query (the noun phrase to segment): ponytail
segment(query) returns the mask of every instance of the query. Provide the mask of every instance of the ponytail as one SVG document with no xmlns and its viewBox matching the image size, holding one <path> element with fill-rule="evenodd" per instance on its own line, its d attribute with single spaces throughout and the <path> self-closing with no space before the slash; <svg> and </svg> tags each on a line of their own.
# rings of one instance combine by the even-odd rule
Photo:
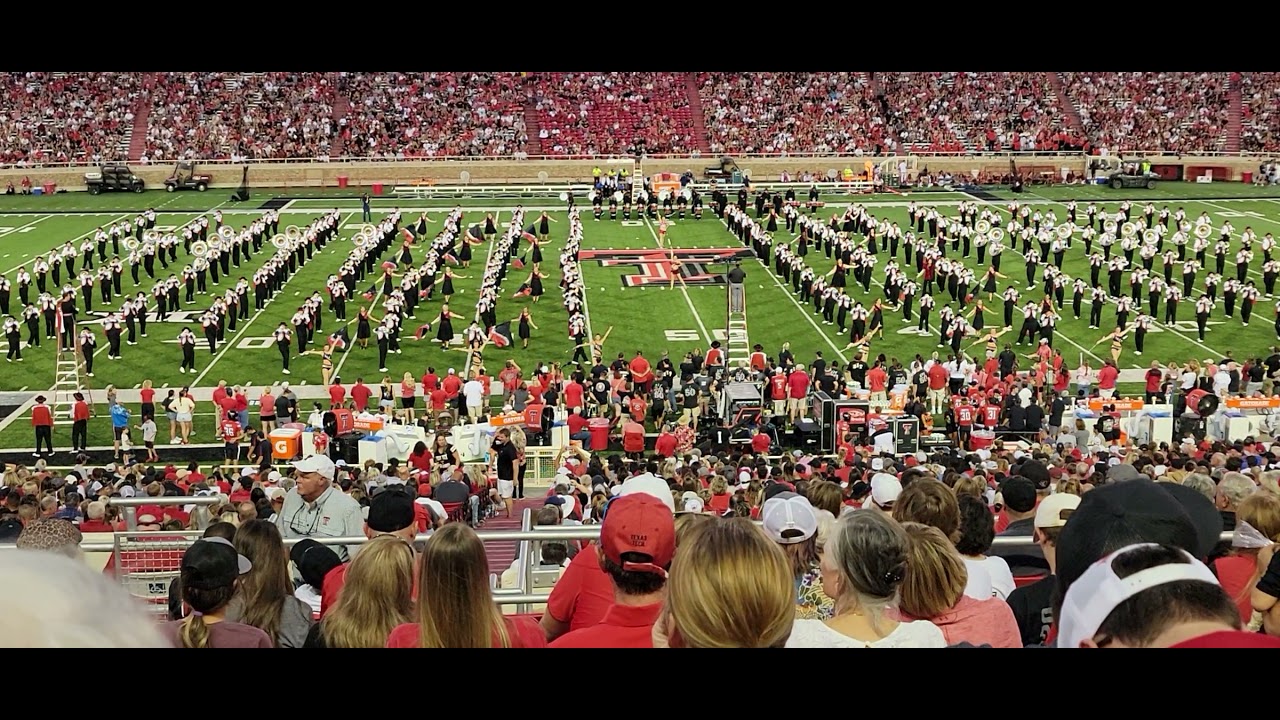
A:
<svg viewBox="0 0 1280 720">
<path fill-rule="evenodd" d="M 185 618 L 179 633 L 179 637 L 182 647 L 192 649 L 209 647 L 210 633 L 201 613 L 194 613 Z"/>
</svg>

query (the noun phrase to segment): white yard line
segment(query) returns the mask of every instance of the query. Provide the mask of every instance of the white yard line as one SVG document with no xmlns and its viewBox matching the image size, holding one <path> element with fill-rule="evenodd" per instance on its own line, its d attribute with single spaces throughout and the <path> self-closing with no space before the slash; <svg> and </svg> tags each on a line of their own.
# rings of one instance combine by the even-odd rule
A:
<svg viewBox="0 0 1280 720">
<path fill-rule="evenodd" d="M 688 294 L 687 287 L 681 278 L 677 278 L 680 282 L 681 291 L 688 306 L 703 335 L 705 344 L 709 347 L 713 341 L 712 337 Z M 655 229 L 654 229 L 647 216 L 643 215 L 645 226 L 649 231 L 657 247 L 661 250 L 663 249 Z M 680 272 L 676 269 L 672 268 L 672 272 Z"/>
</svg>

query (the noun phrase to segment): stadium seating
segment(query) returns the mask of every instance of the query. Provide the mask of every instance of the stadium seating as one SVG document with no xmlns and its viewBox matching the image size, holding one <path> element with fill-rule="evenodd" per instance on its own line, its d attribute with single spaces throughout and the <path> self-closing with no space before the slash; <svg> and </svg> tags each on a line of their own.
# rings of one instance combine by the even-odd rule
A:
<svg viewBox="0 0 1280 720">
<path fill-rule="evenodd" d="M 335 130 L 332 115 L 334 93 L 324 73 L 158 73 L 154 82 L 144 153 L 149 162 L 186 158 L 229 159 L 326 158 Z"/>
<path fill-rule="evenodd" d="M 1280 73 L 1253 72 L 1242 74 L 1242 111 L 1241 150 L 1247 152 L 1275 152 L 1280 149 L 1280 110 Z"/>
<path fill-rule="evenodd" d="M 877 105 L 866 73 L 784 73 L 700 73 L 697 79 L 711 150 L 715 153 L 852 153 L 860 150 L 869 153 L 886 141 L 884 119 Z"/>
<path fill-rule="evenodd" d="M 693 117 L 687 89 L 681 73 L 629 73 L 537 73 L 531 78 L 531 100 L 540 128 L 542 153 L 551 155 L 616 154 L 641 146 L 647 153 L 685 153 L 696 147 Z"/>
<path fill-rule="evenodd" d="M 517 73 L 342 73 L 337 88 L 349 104 L 348 114 L 342 121 L 343 155 L 353 157 L 499 156 L 516 154 L 525 148 L 527 139 L 523 109 L 525 100 L 522 77 Z"/>
<path fill-rule="evenodd" d="M 133 119 L 132 105 L 137 100 L 141 87 L 138 73 L 80 73 L 12 72 L 0 74 L 0 136 L 4 143 L 0 151 L 0 162 L 8 164 L 27 164 L 39 162 L 76 162 L 93 163 L 126 158 Z"/>
<path fill-rule="evenodd" d="M 1227 73 L 1170 72 L 1166 73 L 1061 73 L 1066 93 L 1076 106 L 1086 130 L 1092 135 L 1095 144 L 1115 150 L 1163 150 L 1176 152 L 1218 151 L 1224 148 L 1229 110 L 1226 85 Z"/>
</svg>

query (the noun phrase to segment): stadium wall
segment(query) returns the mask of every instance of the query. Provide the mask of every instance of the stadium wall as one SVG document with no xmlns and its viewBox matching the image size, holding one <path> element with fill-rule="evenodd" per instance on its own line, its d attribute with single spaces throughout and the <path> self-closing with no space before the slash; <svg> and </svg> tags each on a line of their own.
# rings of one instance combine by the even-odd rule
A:
<svg viewBox="0 0 1280 720">
<path fill-rule="evenodd" d="M 605 167 L 603 160 L 456 160 L 433 160 L 320 162 L 257 162 L 250 164 L 249 180 L 251 187 L 336 187 L 340 176 L 346 176 L 350 187 L 365 187 L 381 182 L 386 188 L 417 183 L 460 184 L 462 172 L 469 173 L 469 183 L 479 185 L 583 182 L 589 179 L 595 166 Z M 829 170 L 850 167 L 858 172 L 872 157 L 739 158 L 738 165 L 758 181 L 775 179 L 784 170 L 795 176 L 806 170 L 822 174 Z M 1255 172 L 1263 157 L 1185 156 L 1152 156 L 1153 163 L 1201 169 L 1214 168 L 1215 179 L 1240 180 L 1243 172 Z M 54 183 L 60 190 L 84 191 L 84 174 L 89 167 L 0 168 L 0 184 L 11 182 L 16 186 L 27 176 L 35 186 Z M 986 156 L 920 156 L 920 166 L 934 172 L 946 170 L 954 174 L 967 174 L 973 170 L 1008 171 L 1008 155 Z M 646 175 L 662 172 L 680 173 L 690 169 L 700 177 L 705 167 L 715 162 L 709 158 L 647 158 L 642 165 Z M 1088 158 L 1082 155 L 1030 155 L 1014 157 L 1020 167 L 1069 168 L 1080 174 L 1086 170 Z M 213 188 L 236 188 L 240 183 L 242 164 L 220 163 L 198 163 L 196 171 L 213 175 Z M 133 163 L 130 168 L 146 182 L 148 188 L 160 188 L 173 169 L 171 164 L 146 166 Z"/>
</svg>

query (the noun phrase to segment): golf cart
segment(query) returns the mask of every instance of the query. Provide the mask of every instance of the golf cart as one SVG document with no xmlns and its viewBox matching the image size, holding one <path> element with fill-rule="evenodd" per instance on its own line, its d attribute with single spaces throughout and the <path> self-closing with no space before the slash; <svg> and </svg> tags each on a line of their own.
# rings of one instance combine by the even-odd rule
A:
<svg viewBox="0 0 1280 720">
<path fill-rule="evenodd" d="M 1098 169 L 1098 174 L 1105 174 L 1108 183 L 1112 189 L 1139 188 L 1154 189 L 1160 176 L 1150 170 L 1150 163 L 1146 161 L 1122 161 L 1117 158 L 1110 158 L 1107 167 Z"/>
<path fill-rule="evenodd" d="M 90 172 L 85 174 L 85 180 L 89 193 L 95 195 L 105 192 L 124 191 L 130 191 L 140 193 L 145 190 L 145 182 L 137 176 L 124 164 L 110 164 L 101 166 L 97 172 Z"/>
<path fill-rule="evenodd" d="M 212 181 L 212 176 L 195 173 L 195 164 L 189 161 L 179 161 L 172 174 L 164 181 L 167 193 L 177 190 L 194 189 L 199 192 L 203 192 L 207 190 Z"/>
</svg>

